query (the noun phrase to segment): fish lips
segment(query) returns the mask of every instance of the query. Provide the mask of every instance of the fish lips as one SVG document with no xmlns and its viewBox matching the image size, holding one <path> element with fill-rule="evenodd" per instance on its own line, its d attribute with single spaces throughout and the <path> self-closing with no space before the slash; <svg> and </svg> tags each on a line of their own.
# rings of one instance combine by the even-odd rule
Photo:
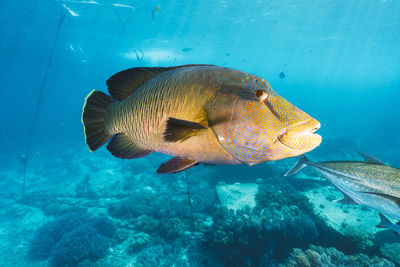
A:
<svg viewBox="0 0 400 267">
<path fill-rule="evenodd" d="M 310 119 L 291 125 L 285 129 L 283 131 L 278 137 L 277 140 L 288 148 L 298 150 L 304 150 L 309 151 L 320 145 L 322 141 L 322 137 L 314 133 L 319 129 L 321 125 L 316 119 L 310 118 Z"/>
</svg>

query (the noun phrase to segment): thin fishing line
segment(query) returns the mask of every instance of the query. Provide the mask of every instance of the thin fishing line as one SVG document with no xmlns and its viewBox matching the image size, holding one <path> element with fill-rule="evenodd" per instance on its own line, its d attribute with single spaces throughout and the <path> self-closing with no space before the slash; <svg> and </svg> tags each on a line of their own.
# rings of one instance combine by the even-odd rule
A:
<svg viewBox="0 0 400 267">
<path fill-rule="evenodd" d="M 195 221 L 194 219 L 192 205 L 191 200 L 191 196 L 189 184 L 186 171 L 184 171 L 183 174 L 185 178 L 187 187 L 187 192 L 188 200 L 190 211 L 192 223 L 193 228 L 195 225 Z"/>
<path fill-rule="evenodd" d="M 144 66 L 142 64 L 142 58 L 143 60 L 144 55 L 143 51 L 139 48 L 136 48 L 134 44 L 128 29 L 121 16 L 116 6 L 113 6 L 115 12 L 125 33 L 128 40 L 135 54 L 137 59 L 139 62 L 140 66 Z M 140 56 L 139 54 L 140 52 Z"/>
<path fill-rule="evenodd" d="M 33 133 L 34 127 L 37 120 L 37 116 L 43 93 L 45 87 L 50 66 L 51 66 L 56 46 L 58 40 L 61 27 L 68 11 L 63 9 L 57 28 L 56 35 L 52 46 L 48 63 L 40 86 L 39 93 L 34 111 L 33 116 L 29 130 L 28 143 L 27 147 L 26 156 L 23 160 L 24 167 L 23 168 L 23 179 L 22 198 L 26 197 L 25 196 L 26 178 L 27 167 L 29 156 L 31 152 Z"/>
</svg>

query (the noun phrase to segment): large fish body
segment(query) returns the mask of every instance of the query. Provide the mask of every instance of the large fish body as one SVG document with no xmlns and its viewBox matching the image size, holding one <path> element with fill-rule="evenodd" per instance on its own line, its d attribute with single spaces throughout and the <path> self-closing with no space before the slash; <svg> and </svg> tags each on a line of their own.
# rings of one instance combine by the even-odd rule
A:
<svg viewBox="0 0 400 267">
<path fill-rule="evenodd" d="M 94 90 L 87 97 L 83 108 L 82 121 L 84 125 L 85 139 L 91 151 L 96 150 L 111 139 L 107 147 L 112 154 L 121 158 L 135 158 L 147 155 L 154 151 L 176 156 L 158 169 L 158 173 L 171 173 L 181 171 L 199 163 L 216 164 L 253 164 L 300 155 L 313 149 L 321 143 L 321 137 L 314 133 L 320 126 L 319 122 L 275 93 L 264 79 L 241 71 L 209 65 L 186 65 L 182 66 L 161 68 L 133 68 L 117 73 L 107 81 L 108 89 L 111 97 L 99 91 Z"/>
<path fill-rule="evenodd" d="M 347 161 L 341 161 L 314 163 L 307 160 L 306 156 L 302 156 L 297 164 L 286 173 L 285 176 L 294 175 L 306 166 L 310 166 L 316 170 L 346 196 L 341 202 L 363 205 L 376 210 L 397 220 L 400 220 L 400 169 L 395 168 L 385 164 L 377 159 L 367 155 L 362 154 L 367 160 L 363 162 Z"/>
</svg>

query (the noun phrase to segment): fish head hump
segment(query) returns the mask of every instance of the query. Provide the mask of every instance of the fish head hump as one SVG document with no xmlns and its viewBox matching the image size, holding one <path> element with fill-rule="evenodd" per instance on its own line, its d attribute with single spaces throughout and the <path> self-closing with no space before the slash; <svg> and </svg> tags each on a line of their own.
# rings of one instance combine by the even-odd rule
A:
<svg viewBox="0 0 400 267">
<path fill-rule="evenodd" d="M 250 165 L 266 161 L 272 161 L 300 155 L 312 150 L 318 146 L 322 140 L 321 136 L 313 133 L 321 126 L 319 122 L 278 95 L 263 78 L 247 74 L 233 82 L 224 85 L 207 107 L 207 111 L 210 123 L 221 145 L 235 158 Z"/>
</svg>

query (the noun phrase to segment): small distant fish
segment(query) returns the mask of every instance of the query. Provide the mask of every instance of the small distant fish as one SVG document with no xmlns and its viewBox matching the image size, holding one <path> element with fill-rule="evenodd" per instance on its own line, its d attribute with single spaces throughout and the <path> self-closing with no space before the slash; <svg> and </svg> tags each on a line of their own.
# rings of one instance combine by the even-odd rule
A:
<svg viewBox="0 0 400 267">
<path fill-rule="evenodd" d="M 22 162 L 26 162 L 27 161 L 27 157 L 26 154 L 21 154 L 19 157 L 19 158 Z"/>
<path fill-rule="evenodd" d="M 193 48 L 187 47 L 180 49 L 184 52 L 189 52 L 193 50 Z"/>
<path fill-rule="evenodd" d="M 68 7 L 64 4 L 61 5 L 70 13 L 70 15 L 74 16 L 75 17 L 80 15 L 78 13 L 73 11 L 70 7 Z"/>
<path fill-rule="evenodd" d="M 321 126 L 319 122 L 278 95 L 263 78 L 233 69 L 209 65 L 185 65 L 172 67 L 134 68 L 122 71 L 112 76 L 107 82 L 110 96 L 100 91 L 93 90 L 86 98 L 83 109 L 82 120 L 84 126 L 85 140 L 91 151 L 96 150 L 109 141 L 107 148 L 114 156 L 128 159 L 142 157 L 155 151 L 174 156 L 158 168 L 157 173 L 175 173 L 187 169 L 200 163 L 211 164 L 246 164 L 250 165 L 300 155 L 313 149 L 321 143 L 321 136 L 313 133 Z"/>
<path fill-rule="evenodd" d="M 364 205 L 372 209 L 376 210 L 397 220 L 400 220 L 400 169 L 392 167 L 373 157 L 363 153 L 360 153 L 366 160 L 361 162 L 355 161 L 339 161 L 315 163 L 311 162 L 303 155 L 300 159 L 284 176 L 294 175 L 303 169 L 304 167 L 309 166 L 315 169 L 346 196 L 338 201 L 342 203 Z"/>
<path fill-rule="evenodd" d="M 386 218 L 383 214 L 379 213 L 381 222 L 375 227 L 382 228 L 387 228 L 391 229 L 396 232 L 399 236 L 400 234 L 400 227 L 399 222 L 395 224 L 394 224 Z"/>
<path fill-rule="evenodd" d="M 279 77 L 282 79 L 284 79 L 286 76 L 284 72 L 280 72 Z"/>
<path fill-rule="evenodd" d="M 225 56 L 230 56 L 230 53 L 226 53 Z"/>
<path fill-rule="evenodd" d="M 158 13 L 159 15 L 160 13 L 160 7 L 161 3 L 160 1 L 156 7 L 152 9 L 152 19 L 155 20 Z"/>
</svg>

